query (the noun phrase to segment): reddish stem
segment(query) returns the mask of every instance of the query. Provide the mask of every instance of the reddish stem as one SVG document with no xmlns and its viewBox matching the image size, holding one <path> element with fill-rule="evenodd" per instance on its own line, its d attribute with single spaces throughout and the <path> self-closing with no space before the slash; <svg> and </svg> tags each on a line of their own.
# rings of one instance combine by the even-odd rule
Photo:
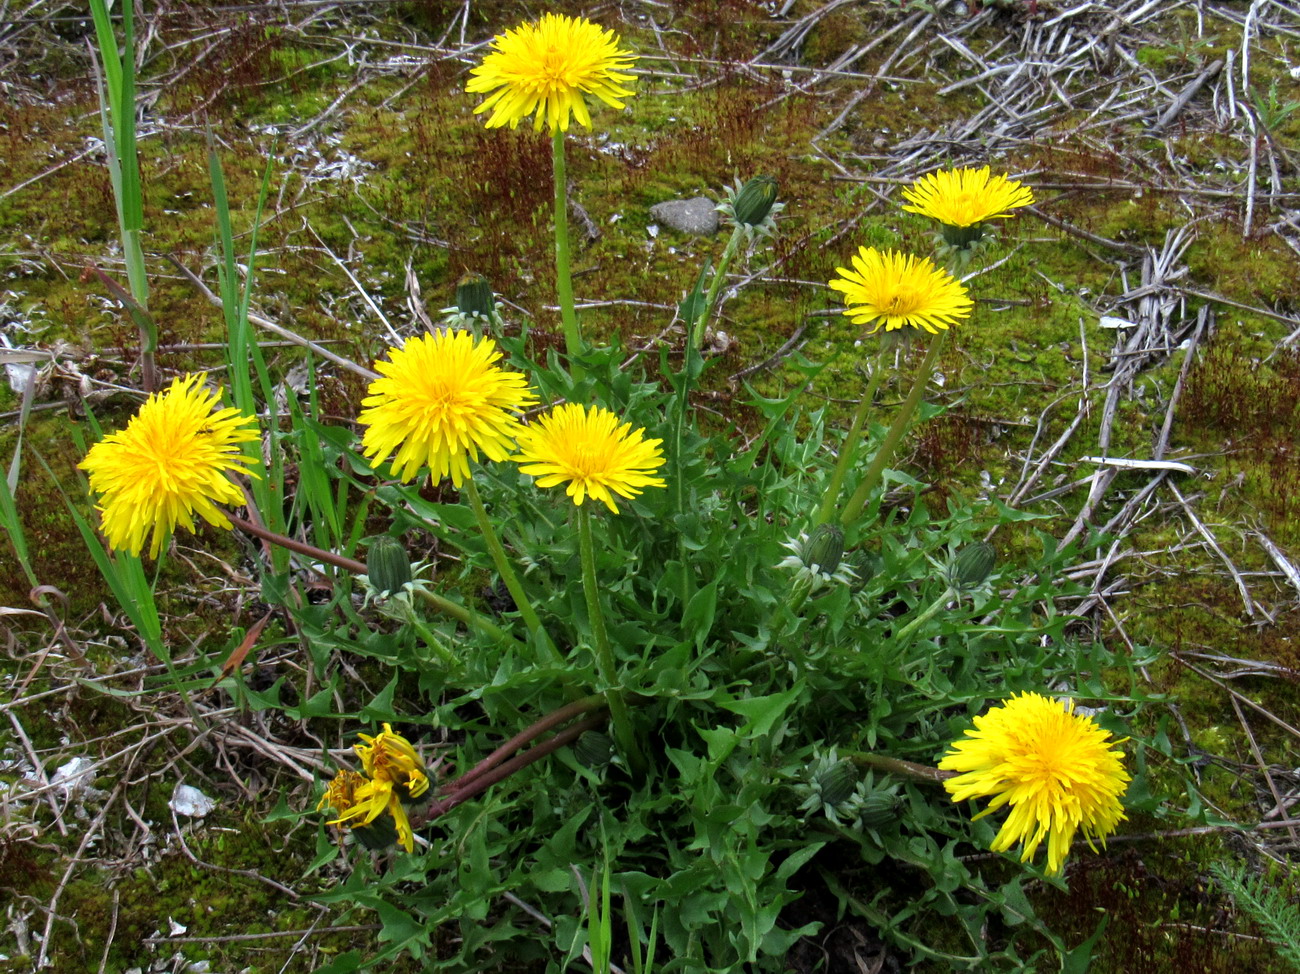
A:
<svg viewBox="0 0 1300 974">
<path fill-rule="evenodd" d="M 230 522 L 236 527 L 252 535 L 295 552 L 325 563 L 331 564 L 353 574 L 364 575 L 368 572 L 366 565 L 359 561 L 321 549 L 274 532 L 244 519 L 228 514 Z"/>
<path fill-rule="evenodd" d="M 443 790 L 452 790 L 461 788 L 480 777 L 502 762 L 509 755 L 547 731 L 581 714 L 604 705 L 604 696 L 597 694 L 580 699 L 559 709 L 535 722 L 492 752 L 457 780 L 445 786 Z"/>
<path fill-rule="evenodd" d="M 607 717 L 607 713 L 602 713 L 577 722 L 546 741 L 535 746 L 494 768 L 479 774 L 467 784 L 461 779 L 451 785 L 452 792 L 413 817 L 412 826 L 417 827 L 425 824 L 481 793 L 492 785 L 577 739 L 582 734 L 603 724 Z"/>
</svg>

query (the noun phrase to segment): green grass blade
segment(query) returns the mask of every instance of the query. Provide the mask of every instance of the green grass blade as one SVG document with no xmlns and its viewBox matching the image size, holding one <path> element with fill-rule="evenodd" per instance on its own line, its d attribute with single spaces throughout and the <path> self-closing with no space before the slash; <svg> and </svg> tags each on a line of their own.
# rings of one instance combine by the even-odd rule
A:
<svg viewBox="0 0 1300 974">
<path fill-rule="evenodd" d="M 162 661 L 170 662 L 170 654 L 162 638 L 160 621 L 150 586 L 138 557 L 121 555 L 116 558 L 110 556 L 90 525 L 65 494 L 64 499 L 70 514 L 83 539 L 87 549 L 121 609 L 135 627 L 147 647 Z"/>
<path fill-rule="evenodd" d="M 231 365 L 230 373 L 234 403 L 242 411 L 251 413 L 255 410 L 252 399 L 251 380 L 245 367 L 235 367 L 235 363 L 247 363 L 247 345 L 249 338 L 246 328 L 241 328 L 239 320 L 240 298 L 237 287 L 237 273 L 231 221 L 223 169 L 212 134 L 208 132 L 208 164 L 213 197 L 219 253 L 218 269 L 218 293 L 221 300 L 228 338 L 228 361 Z"/>
<path fill-rule="evenodd" d="M 268 529 L 282 533 L 284 528 L 283 497 L 283 458 L 275 442 L 278 436 L 278 418 L 274 409 L 274 388 L 248 318 L 248 312 L 256 254 L 257 228 L 268 192 L 272 170 L 270 161 L 265 171 L 257 205 L 248 264 L 248 281 L 242 291 L 239 284 L 230 207 L 223 167 L 213 138 L 209 132 L 208 164 L 217 223 L 218 261 L 218 291 L 227 328 L 227 353 L 232 395 L 236 408 L 248 415 L 260 415 L 252 383 L 255 374 L 268 410 L 265 433 L 272 440 L 270 469 L 264 464 L 262 451 L 256 443 L 245 444 L 245 453 L 253 462 L 251 470 L 258 475 L 250 478 L 253 497 Z M 272 553 L 277 571 L 288 570 L 288 553 L 277 546 Z"/>
<path fill-rule="evenodd" d="M 125 219 L 124 230 L 139 232 L 143 227 L 143 198 L 137 151 L 135 61 L 133 18 L 133 4 L 125 1 L 122 5 L 123 27 L 123 56 L 120 62 L 120 76 L 117 96 L 113 109 L 114 115 L 113 122 L 118 144 L 118 153 L 122 168 L 123 211 Z"/>
<path fill-rule="evenodd" d="M 37 588 L 39 582 L 32 568 L 23 525 L 18 513 L 15 497 L 6 479 L 0 476 L 0 523 L 4 526 L 11 545 L 27 579 L 31 588 Z"/>
<path fill-rule="evenodd" d="M 295 397 L 289 396 L 291 424 L 299 434 L 297 438 L 299 449 L 299 489 L 294 499 L 303 501 L 309 506 L 316 546 L 328 549 L 337 545 L 342 539 L 343 529 L 335 507 L 325 458 L 318 439 L 310 433 Z"/>
<path fill-rule="evenodd" d="M 89 0 L 96 33 L 96 37 L 108 90 L 113 93 L 120 92 L 122 85 L 121 74 L 122 70 L 115 36 L 105 0 Z"/>
<path fill-rule="evenodd" d="M 137 151 L 135 67 L 133 8 L 130 2 L 122 4 L 123 46 L 120 55 L 106 0 L 90 0 L 103 76 L 101 80 L 98 64 L 95 73 L 105 146 L 130 292 L 139 308 L 147 308 L 149 292 L 141 238 L 144 223 L 142 186 Z M 132 314 L 140 331 L 146 388 L 152 390 L 155 381 L 153 358 L 157 345 L 157 329 L 150 317 Z"/>
</svg>

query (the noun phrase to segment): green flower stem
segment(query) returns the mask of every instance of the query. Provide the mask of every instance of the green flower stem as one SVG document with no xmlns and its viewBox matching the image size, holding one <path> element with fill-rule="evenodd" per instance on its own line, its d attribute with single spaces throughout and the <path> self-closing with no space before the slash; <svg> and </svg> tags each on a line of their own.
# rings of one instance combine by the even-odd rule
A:
<svg viewBox="0 0 1300 974">
<path fill-rule="evenodd" d="M 702 346 L 705 327 L 725 280 L 729 266 L 745 234 L 743 226 L 738 224 L 734 229 L 721 257 L 698 318 L 691 323 L 690 346 L 698 351 Z"/>
<path fill-rule="evenodd" d="M 410 623 L 427 646 L 434 651 L 443 662 L 451 669 L 458 669 L 462 662 L 436 636 L 429 628 L 412 613 Z"/>
<path fill-rule="evenodd" d="M 596 651 L 596 658 L 601 677 L 608 686 L 606 697 L 616 738 L 634 770 L 644 770 L 645 762 L 633 732 L 630 715 L 618 677 L 617 664 L 611 648 L 600 603 L 595 566 L 595 558 L 589 512 L 586 505 L 577 505 L 584 592 Z"/>
<path fill-rule="evenodd" d="M 914 951 L 918 956 L 945 961 L 942 969 L 957 970 L 977 970 L 984 961 L 983 950 L 969 956 L 943 952 L 902 931 L 897 923 L 891 921 L 890 914 L 867 901 L 857 899 L 829 870 L 818 866 L 818 871 L 829 889 L 835 894 L 838 902 L 879 929 L 890 929 L 892 939 Z M 860 833 L 829 822 L 832 826 L 832 831 L 852 841 L 863 842 Z M 901 860 L 917 866 L 928 865 L 915 856 L 894 854 Z M 974 936 L 968 930 L 967 937 Z"/>
<path fill-rule="evenodd" d="M 944 781 L 955 776 L 957 772 L 943 770 L 933 767 L 869 752 L 840 752 L 841 756 L 859 765 L 899 775 L 920 782 L 932 784 L 940 784 Z"/>
<path fill-rule="evenodd" d="M 563 666 L 564 660 L 542 627 L 540 620 L 514 570 L 492 525 L 476 485 L 471 476 L 465 483 L 465 492 L 476 518 L 477 523 L 498 572 L 505 584 L 533 639 L 545 647 L 551 663 Z"/>
<path fill-rule="evenodd" d="M 685 513 L 686 495 L 684 468 L 683 445 L 689 394 L 691 359 L 699 355 L 689 343 L 685 350 L 686 360 L 681 377 L 681 386 L 677 406 L 673 418 L 673 425 L 671 437 L 672 447 L 670 458 L 672 466 L 671 481 L 675 512 L 679 515 Z M 693 594 L 693 580 L 689 560 L 689 553 L 684 535 L 678 532 L 679 559 L 682 567 L 680 596 L 683 609 L 688 605 Z"/>
<path fill-rule="evenodd" d="M 678 514 L 685 513 L 685 480 L 683 474 L 682 449 L 693 369 L 699 356 L 707 321 L 718 297 L 729 266 L 745 234 L 743 226 L 738 224 L 734 229 L 723 253 L 700 312 L 687 326 L 688 330 L 684 361 L 672 435 L 673 492 L 675 509 Z M 693 581 L 689 568 L 687 547 L 684 538 L 679 538 L 679 554 L 682 567 L 681 598 L 683 606 L 688 605 L 693 594 Z"/>
<path fill-rule="evenodd" d="M 364 563 L 296 540 L 276 533 L 234 515 L 227 515 L 232 525 L 250 535 L 321 562 L 335 566 L 355 575 L 367 575 L 367 568 Z M 481 631 L 499 640 L 513 643 L 518 649 L 524 649 L 523 644 L 512 636 L 467 608 L 423 588 L 416 586 L 411 590 L 444 614 L 462 623 L 472 630 Z"/>
<path fill-rule="evenodd" d="M 500 641 L 510 643 L 520 650 L 526 649 L 522 642 L 470 609 L 424 588 L 417 586 L 411 590 L 440 612 L 460 622 L 472 631 L 480 631 Z"/>
<path fill-rule="evenodd" d="M 553 134 L 554 212 L 554 226 L 557 280 L 557 292 L 570 367 L 576 379 L 581 377 L 581 370 L 575 366 L 575 359 L 584 349 L 575 308 L 572 283 L 568 226 L 567 184 L 564 133 L 557 128 Z"/>
<path fill-rule="evenodd" d="M 923 361 L 916 372 L 912 387 L 862 480 L 847 503 L 841 515 L 841 521 L 846 527 L 854 523 L 860 516 L 872 492 L 879 483 L 885 468 L 892 458 L 923 395 L 946 338 L 946 332 L 940 335 L 930 343 Z"/>
<path fill-rule="evenodd" d="M 925 609 L 922 613 L 911 620 L 895 634 L 895 641 L 901 641 L 908 637 L 943 608 L 956 592 L 951 588 L 947 588 L 942 596 Z"/>
<path fill-rule="evenodd" d="M 744 236 L 744 228 L 738 224 L 734 229 L 721 258 L 700 311 L 687 325 L 687 338 L 672 434 L 673 491 L 675 511 L 681 515 L 685 509 L 685 479 L 683 475 L 682 447 L 692 379 L 702 367 L 700 355 L 706 324 L 718 297 L 729 266 Z M 688 551 L 684 538 L 679 538 L 679 552 L 682 569 L 681 598 L 683 606 L 688 604 L 693 594 L 693 581 L 688 565 Z"/>
<path fill-rule="evenodd" d="M 851 426 L 842 444 L 840 454 L 830 482 L 825 490 L 821 504 L 812 523 L 813 527 L 831 521 L 845 476 L 855 460 L 862 430 L 885 371 L 883 364 L 883 352 L 877 358 L 867 386 L 852 420 Z"/>
</svg>

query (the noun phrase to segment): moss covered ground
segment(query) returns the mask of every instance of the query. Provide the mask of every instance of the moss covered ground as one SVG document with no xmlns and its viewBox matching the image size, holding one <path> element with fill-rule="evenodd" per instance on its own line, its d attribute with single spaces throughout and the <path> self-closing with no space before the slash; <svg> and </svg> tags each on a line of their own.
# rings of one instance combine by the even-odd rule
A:
<svg viewBox="0 0 1300 974">
<path fill-rule="evenodd" d="M 705 194 L 759 172 L 776 177 L 786 207 L 779 236 L 732 269 L 743 290 L 726 298 L 719 327 L 729 335 L 698 405 L 744 430 L 751 391 L 772 396 L 803 380 L 790 354 L 828 363 L 808 391 L 846 422 L 876 343 L 846 322 L 825 283 L 859 244 L 928 250 L 930 227 L 896 208 L 901 185 L 940 164 L 990 164 L 1033 185 L 1041 214 L 1008 221 L 972 286 L 980 310 L 946 352 L 932 397 L 949 408 L 916 437 L 908 469 L 943 493 L 1008 496 L 1077 417 L 1072 434 L 1022 501 L 1054 518 L 1053 532 L 1105 526 L 1156 474 L 1123 468 L 1085 511 L 1096 455 L 1149 461 L 1179 384 L 1165 458 L 1190 463 L 1130 509 L 1098 551 L 1113 555 L 1095 588 L 1108 594 L 1079 621 L 1110 642 L 1160 650 L 1149 684 L 1170 699 L 1162 731 L 1182 739 L 1208 800 L 1224 818 L 1253 825 L 1296 791 L 1300 617 L 1288 560 L 1300 560 L 1300 350 L 1287 341 L 1300 326 L 1300 96 L 1295 37 L 1269 8 L 1248 25 L 1243 4 L 1212 2 L 1072 12 L 1068 3 L 942 3 L 677 0 L 588 10 L 642 53 L 636 99 L 570 140 L 576 290 L 589 334 L 681 352 L 671 313 L 723 241 L 646 230 L 655 202 Z M 0 32 L 0 332 L 9 346 L 45 352 L 28 418 L 10 384 L 0 384 L 0 454 L 7 466 L 23 433 L 18 502 L 35 572 L 83 659 L 68 653 L 42 615 L 4 614 L 0 885 L 9 896 L 0 970 L 28 971 L 37 956 L 59 971 L 148 969 L 176 953 L 219 970 L 310 970 L 374 937 L 367 917 L 338 917 L 312 898 L 338 880 L 329 870 L 303 875 L 318 851 L 316 829 L 288 814 L 311 801 L 310 775 L 247 742 L 263 736 L 318 751 L 306 728 L 259 727 L 264 715 L 237 715 L 244 743 L 216 746 L 148 694 L 160 681 L 91 565 L 65 505 L 91 511 L 77 463 L 89 413 L 111 428 L 140 403 L 138 336 L 128 316 L 86 267 L 124 279 L 84 13 L 78 4 L 46 0 Z M 216 287 L 209 151 L 220 153 L 239 239 L 246 243 L 265 166 L 272 161 L 269 201 L 259 228 L 254 310 L 296 333 L 364 364 L 449 302 L 462 273 L 484 273 L 538 349 L 556 344 L 549 139 L 528 129 L 486 131 L 462 88 L 477 44 L 535 11 L 513 2 L 253 5 L 175 1 L 143 4 L 141 144 L 147 259 L 164 376 L 221 368 L 222 315 L 175 266 Z M 1043 910 L 1083 936 L 1089 911 L 1108 910 L 1115 944 L 1140 934 L 1142 967 L 1103 950 L 1097 971 L 1221 970 L 1219 946 L 1231 940 L 1233 970 L 1275 970 L 1276 961 L 1209 885 L 1205 864 L 1222 855 L 1284 847 L 1285 828 L 1227 841 L 1216 833 L 1160 838 L 1161 820 L 1071 877 L 1072 900 Z M 206 681 L 254 615 L 235 542 L 209 529 L 181 543 L 160 588 L 172 653 Z M 1127 330 L 1102 323 L 1152 313 L 1179 342 L 1149 351 L 1107 412 L 1103 407 Z M 322 416 L 347 424 L 364 389 L 356 374 L 323 368 L 317 388 Z M 203 821 L 175 818 L 166 804 L 178 779 L 221 799 Z M 94 794 L 69 794 L 47 780 L 73 756 L 95 760 Z M 0 544 L 0 606 L 29 610 L 29 584 Z M 1144 298 L 1141 274 L 1180 232 L 1190 240 Z M 300 366 L 302 350 L 268 335 L 265 353 L 277 375 Z M 1159 132 L 1153 127 L 1187 85 L 1222 63 Z M 265 673 L 301 669 L 289 640 L 281 658 L 257 662 Z M 1210 314 L 1193 344 L 1185 325 Z M 884 388 L 884 410 L 906 390 Z"/>
</svg>

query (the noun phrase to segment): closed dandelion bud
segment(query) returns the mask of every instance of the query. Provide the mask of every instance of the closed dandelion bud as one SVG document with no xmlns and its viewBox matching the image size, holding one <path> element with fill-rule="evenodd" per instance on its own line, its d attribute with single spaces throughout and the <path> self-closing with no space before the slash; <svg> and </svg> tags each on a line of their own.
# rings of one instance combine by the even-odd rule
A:
<svg viewBox="0 0 1300 974">
<path fill-rule="evenodd" d="M 845 564 L 853 573 L 855 577 L 850 589 L 855 593 L 862 591 L 878 571 L 881 564 L 878 557 L 862 549 L 855 549 L 845 558 Z"/>
<path fill-rule="evenodd" d="M 811 533 L 801 533 L 781 545 L 790 553 L 777 564 L 778 569 L 792 571 L 793 579 L 786 591 L 788 603 L 797 609 L 804 599 L 831 585 L 850 585 L 857 577 L 844 558 L 844 534 L 836 525 L 825 524 L 815 527 Z"/>
<path fill-rule="evenodd" d="M 409 558 L 403 546 L 396 540 L 388 536 L 381 536 L 374 539 L 369 546 L 367 561 L 367 575 L 373 588 L 380 593 L 394 593 L 402 591 L 404 586 L 413 580 Z"/>
<path fill-rule="evenodd" d="M 844 534 L 840 528 L 831 524 L 821 524 L 816 527 L 809 536 L 804 549 L 804 562 L 810 569 L 828 574 L 834 574 L 838 568 L 844 555 Z"/>
<path fill-rule="evenodd" d="M 777 182 L 770 176 L 758 176 L 749 180 L 734 197 L 733 208 L 736 223 L 747 226 L 757 226 L 767 218 L 777 200 Z"/>
<path fill-rule="evenodd" d="M 456 305 L 460 314 L 472 318 L 476 317 L 490 320 L 495 314 L 495 301 L 493 291 L 487 279 L 481 274 L 466 273 L 458 282 L 456 292 Z"/>
<path fill-rule="evenodd" d="M 816 783 L 822 802 L 832 807 L 839 806 L 853 797 L 859 778 L 857 769 L 853 763 L 842 759 L 817 775 Z"/>
<path fill-rule="evenodd" d="M 600 770 L 608 765 L 614 753 L 614 741 L 610 736 L 598 731 L 590 730 L 580 736 L 573 746 L 573 753 L 578 762 L 585 767 L 594 770 Z"/>
<path fill-rule="evenodd" d="M 949 569 L 949 579 L 951 586 L 959 591 L 967 591 L 975 588 L 984 583 L 992 573 L 996 559 L 996 552 L 992 545 L 985 542 L 977 542 L 962 549 L 953 561 Z"/>
<path fill-rule="evenodd" d="M 862 826 L 869 828 L 878 828 L 887 825 L 896 820 L 901 803 L 900 797 L 893 793 L 882 791 L 869 793 L 861 799 L 859 815 L 858 819 Z"/>
</svg>

